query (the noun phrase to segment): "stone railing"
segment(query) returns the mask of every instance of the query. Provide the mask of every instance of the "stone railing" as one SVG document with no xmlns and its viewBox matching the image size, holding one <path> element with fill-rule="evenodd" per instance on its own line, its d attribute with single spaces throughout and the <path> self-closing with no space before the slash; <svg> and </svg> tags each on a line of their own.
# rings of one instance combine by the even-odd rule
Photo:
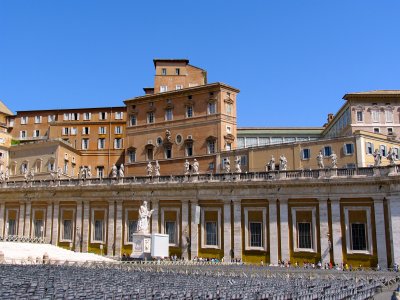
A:
<svg viewBox="0 0 400 300">
<path fill-rule="evenodd" d="M 11 235 L 7 235 L 9 236 L 0 237 L 0 241 L 9 242 L 13 242 L 32 243 L 39 243 L 41 244 L 46 243 L 44 238 L 34 237 L 25 236 Z"/>
<path fill-rule="evenodd" d="M 400 175 L 400 166 L 395 166 L 358 168 L 332 169 L 297 170 L 258 172 L 228 173 L 208 174 L 199 174 L 167 176 L 138 176 L 119 178 L 99 178 L 77 179 L 67 179 L 20 181 L 6 181 L 0 182 L 0 188 L 57 187 L 80 186 L 122 185 L 159 184 L 194 183 L 215 182 L 228 182 L 261 181 L 292 180 L 347 178 L 375 177 Z"/>
</svg>

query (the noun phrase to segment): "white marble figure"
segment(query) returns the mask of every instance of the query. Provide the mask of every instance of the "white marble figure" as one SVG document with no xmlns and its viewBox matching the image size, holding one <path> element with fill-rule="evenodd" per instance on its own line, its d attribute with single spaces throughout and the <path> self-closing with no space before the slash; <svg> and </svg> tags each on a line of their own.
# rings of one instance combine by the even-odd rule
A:
<svg viewBox="0 0 400 300">
<path fill-rule="evenodd" d="M 57 179 L 61 179 L 62 174 L 62 170 L 61 167 L 58 167 L 57 172 Z"/>
<path fill-rule="evenodd" d="M 167 129 L 165 133 L 166 140 L 169 142 L 171 141 L 171 133 L 169 129 Z"/>
<path fill-rule="evenodd" d="M 389 160 L 391 166 L 392 166 L 396 165 L 395 160 L 397 159 L 396 157 L 396 153 L 395 153 L 393 148 L 391 148 L 386 158 Z"/>
<path fill-rule="evenodd" d="M 322 151 L 319 151 L 319 153 L 316 158 L 317 160 L 317 164 L 319 168 L 319 169 L 323 169 L 324 167 L 323 156 Z"/>
<path fill-rule="evenodd" d="M 271 171 L 275 171 L 276 166 L 275 159 L 273 155 L 271 155 L 271 158 L 267 165 L 266 171 L 268 171 L 268 169 Z"/>
<path fill-rule="evenodd" d="M 189 175 L 190 167 L 189 161 L 186 159 L 184 163 L 184 175 Z"/>
<path fill-rule="evenodd" d="M 118 169 L 117 168 L 115 164 L 112 165 L 111 176 L 112 178 L 116 178 L 117 176 Z"/>
<path fill-rule="evenodd" d="M 147 176 L 152 176 L 153 170 L 153 165 L 152 167 L 151 161 L 149 161 L 146 167 L 146 170 Z"/>
<path fill-rule="evenodd" d="M 86 178 L 91 178 L 92 177 L 91 168 L 89 165 L 86 169 Z"/>
<path fill-rule="evenodd" d="M 231 159 L 227 158 L 226 157 L 224 167 L 225 173 L 230 173 L 231 169 L 230 164 L 230 160 Z"/>
<path fill-rule="evenodd" d="M 236 156 L 235 161 L 235 173 L 239 173 L 243 172 L 241 170 L 241 158 L 240 156 Z"/>
<path fill-rule="evenodd" d="M 287 170 L 287 158 L 283 155 L 281 155 L 280 158 L 280 170 Z"/>
<path fill-rule="evenodd" d="M 5 181 L 8 182 L 10 177 L 9 170 L 8 166 L 7 168 L 6 166 L 5 175 Z"/>
<path fill-rule="evenodd" d="M 25 181 L 28 181 L 28 169 L 24 169 L 23 172 L 23 174 Z"/>
<path fill-rule="evenodd" d="M 331 156 L 330 154 L 331 164 L 331 168 L 335 168 L 336 170 L 337 166 L 337 156 L 333 150 Z"/>
<path fill-rule="evenodd" d="M 32 181 L 34 180 L 34 174 L 35 176 L 34 171 L 34 169 L 32 168 L 27 175 L 27 180 Z"/>
<path fill-rule="evenodd" d="M 119 178 L 123 178 L 124 176 L 124 166 L 125 165 L 121 164 L 119 169 L 118 172 L 118 176 Z"/>
<path fill-rule="evenodd" d="M 86 168 L 82 166 L 80 168 L 79 175 L 80 179 L 86 179 L 87 175 L 86 172 Z"/>
<path fill-rule="evenodd" d="M 374 165 L 375 167 L 380 166 L 381 162 L 381 154 L 379 150 L 380 149 L 375 149 L 374 154 L 373 152 L 374 160 Z"/>
<path fill-rule="evenodd" d="M 0 171 L 0 183 L 3 183 L 5 180 L 5 174 L 1 169 Z"/>
<path fill-rule="evenodd" d="M 156 160 L 154 170 L 155 176 L 160 176 L 160 166 L 158 160 Z"/>
<path fill-rule="evenodd" d="M 153 210 L 150 210 L 149 212 L 147 205 L 147 201 L 143 201 L 143 202 L 139 209 L 139 218 L 137 228 L 137 232 L 139 233 L 148 234 L 149 232 L 149 220 L 153 212 Z"/>
<path fill-rule="evenodd" d="M 199 163 L 195 158 L 192 165 L 193 174 L 197 174 L 195 175 L 199 174 Z"/>
</svg>

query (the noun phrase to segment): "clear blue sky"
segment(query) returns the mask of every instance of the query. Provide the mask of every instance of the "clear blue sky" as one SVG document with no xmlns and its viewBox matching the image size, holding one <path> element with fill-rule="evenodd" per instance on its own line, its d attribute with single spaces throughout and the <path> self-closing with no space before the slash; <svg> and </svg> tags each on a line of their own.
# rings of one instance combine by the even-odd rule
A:
<svg viewBox="0 0 400 300">
<path fill-rule="evenodd" d="M 400 89 L 400 1 L 297 1 L 256 1 L 186 1 L 103 1 L 97 0 L 39 1 L 0 0 L 0 99 L 14 111 L 22 110 L 86 107 L 121 106 L 123 100 L 143 94 L 142 87 L 152 85 L 154 73 L 152 58 L 189 58 L 191 64 L 207 69 L 209 82 L 220 81 L 241 89 L 238 99 L 238 126 L 321 126 L 330 112 L 335 113 L 343 103 L 342 96 L 348 92 L 378 89 Z"/>
</svg>

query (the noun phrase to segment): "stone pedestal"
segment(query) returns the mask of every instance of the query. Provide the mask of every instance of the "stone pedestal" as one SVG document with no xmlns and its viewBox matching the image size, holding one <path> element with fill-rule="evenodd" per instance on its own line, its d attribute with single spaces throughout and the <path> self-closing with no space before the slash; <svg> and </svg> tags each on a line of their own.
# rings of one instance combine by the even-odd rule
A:
<svg viewBox="0 0 400 300">
<path fill-rule="evenodd" d="M 132 258 L 143 259 L 150 259 L 151 257 L 151 234 L 135 233 L 132 236 L 132 252 L 131 256 Z"/>
</svg>

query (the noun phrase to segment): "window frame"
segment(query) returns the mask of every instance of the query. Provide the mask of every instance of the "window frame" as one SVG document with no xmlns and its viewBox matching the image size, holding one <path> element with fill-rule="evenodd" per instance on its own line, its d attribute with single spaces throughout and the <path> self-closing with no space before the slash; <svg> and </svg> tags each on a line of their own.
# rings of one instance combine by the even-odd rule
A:
<svg viewBox="0 0 400 300">
<path fill-rule="evenodd" d="M 91 236 L 90 242 L 93 244 L 104 244 L 106 243 L 107 227 L 107 209 L 105 208 L 92 208 L 91 211 L 91 232 L 90 236 Z M 97 220 L 101 220 L 103 224 L 102 229 L 102 240 L 94 239 L 96 238 L 95 234 L 95 221 L 98 219 L 95 219 L 95 212 L 97 212 L 98 211 L 102 211 L 104 212 L 104 216 L 103 219 L 99 219 Z"/>
<path fill-rule="evenodd" d="M 60 210 L 60 220 L 61 218 L 60 227 L 60 234 L 59 241 L 62 242 L 69 242 L 69 243 L 73 242 L 74 238 L 75 230 L 75 219 L 76 213 L 75 209 L 74 209 L 70 207 L 62 207 Z M 65 235 L 65 221 L 71 221 L 71 239 L 66 238 Z M 64 218 L 64 212 L 66 211 L 72 211 L 72 217 L 70 218 Z"/>
<path fill-rule="evenodd" d="M 147 115 L 147 124 L 154 124 L 155 122 L 155 116 L 154 112 L 148 112 Z"/>
<path fill-rule="evenodd" d="M 372 220 L 371 211 L 372 211 L 370 206 L 344 206 L 344 214 L 346 241 L 346 248 L 347 254 L 364 254 L 371 255 L 374 253 L 373 244 L 372 233 L 372 229 L 371 218 Z M 365 211 L 366 217 L 365 227 L 366 231 L 366 238 L 367 250 L 352 250 L 351 239 L 351 224 L 356 222 L 351 222 L 350 224 L 349 217 L 349 211 Z"/>
<path fill-rule="evenodd" d="M 217 249 L 221 249 L 221 219 L 221 209 L 220 207 L 216 208 L 201 207 L 201 228 L 202 232 L 201 245 L 202 248 Z M 217 221 L 207 221 L 207 223 L 212 223 L 210 222 L 216 223 L 216 245 L 209 245 L 205 242 L 207 242 L 206 238 L 207 236 L 206 230 L 205 213 L 208 211 L 217 211 Z"/>
<path fill-rule="evenodd" d="M 269 240 L 268 242 L 267 219 L 267 208 L 265 207 L 244 207 L 243 211 L 244 213 L 244 227 L 245 250 L 250 250 L 267 251 Z M 250 223 L 261 223 L 261 230 L 262 228 L 261 237 L 261 241 L 262 247 L 252 246 L 250 241 L 251 237 L 250 227 Z M 249 220 L 249 213 L 251 213 L 252 212 L 261 212 L 262 214 L 262 222 L 253 220 Z"/>
<path fill-rule="evenodd" d="M 310 160 L 311 156 L 311 149 L 309 148 L 303 148 L 301 151 L 301 159 L 304 160 Z M 307 152 L 308 153 L 308 157 L 306 157 L 305 153 Z"/>
<path fill-rule="evenodd" d="M 318 241 L 317 239 L 316 206 L 311 206 L 307 207 L 291 207 L 292 227 L 292 240 L 294 247 L 294 252 L 304 252 L 317 253 L 317 249 Z M 296 215 L 298 211 L 301 212 L 311 212 L 311 216 L 312 216 L 311 220 L 311 248 L 300 248 L 299 241 L 298 223 L 310 223 L 310 222 L 298 221 Z"/>
</svg>

